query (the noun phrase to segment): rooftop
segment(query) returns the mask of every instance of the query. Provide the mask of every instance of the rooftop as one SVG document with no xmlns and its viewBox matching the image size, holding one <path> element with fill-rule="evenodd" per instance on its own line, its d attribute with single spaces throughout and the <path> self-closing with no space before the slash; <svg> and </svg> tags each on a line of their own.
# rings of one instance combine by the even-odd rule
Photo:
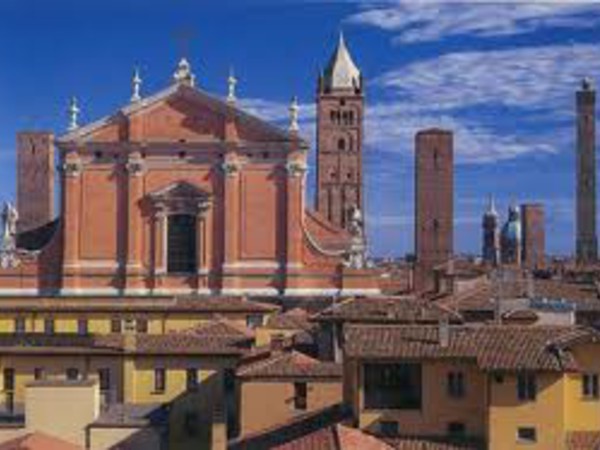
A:
<svg viewBox="0 0 600 450">
<path fill-rule="evenodd" d="M 285 351 L 287 352 L 274 353 L 268 358 L 250 363 L 243 366 L 238 369 L 237 375 L 242 378 L 247 379 L 266 378 L 270 379 L 287 378 L 328 378 L 341 380 L 342 374 L 342 368 L 340 364 L 329 362 L 323 362 L 315 359 L 296 351 Z"/>
<path fill-rule="evenodd" d="M 582 341 L 598 342 L 600 338 L 597 332 L 587 328 L 571 326 L 546 326 L 532 327 L 507 325 L 497 326 L 449 326 L 447 340 L 441 337 L 441 326 L 422 326 L 348 325 L 345 329 L 345 352 L 348 357 L 367 359 L 375 358 L 398 359 L 458 359 L 471 360 L 484 371 L 501 370 L 509 371 L 526 370 L 555 371 L 577 371 L 577 363 L 569 350 L 571 344 Z"/>
<path fill-rule="evenodd" d="M 345 300 L 326 309 L 314 318 L 318 321 L 329 321 L 391 323 L 436 323 L 443 319 L 456 323 L 462 322 L 460 315 L 443 306 L 408 297 L 375 297 L 373 298 L 353 298 Z"/>
</svg>

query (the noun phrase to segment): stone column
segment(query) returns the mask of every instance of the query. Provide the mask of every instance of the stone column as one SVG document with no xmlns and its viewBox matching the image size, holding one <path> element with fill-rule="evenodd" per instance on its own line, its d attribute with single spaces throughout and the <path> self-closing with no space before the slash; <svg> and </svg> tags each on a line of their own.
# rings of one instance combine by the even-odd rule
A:
<svg viewBox="0 0 600 450">
<path fill-rule="evenodd" d="M 127 193 L 128 234 L 127 245 L 126 276 L 126 289 L 132 293 L 143 290 L 144 286 L 142 259 L 142 250 L 143 224 L 140 206 L 143 196 L 143 184 L 144 162 L 139 152 L 134 152 L 130 155 L 126 165 L 128 186 Z"/>
<path fill-rule="evenodd" d="M 81 186 L 81 176 L 83 168 L 82 162 L 79 156 L 76 152 L 69 152 L 65 157 L 62 167 L 63 173 L 63 203 L 62 207 L 63 211 L 63 275 L 62 288 L 66 293 L 79 289 L 79 257 L 80 251 L 79 247 L 80 237 L 80 208 Z"/>
</svg>

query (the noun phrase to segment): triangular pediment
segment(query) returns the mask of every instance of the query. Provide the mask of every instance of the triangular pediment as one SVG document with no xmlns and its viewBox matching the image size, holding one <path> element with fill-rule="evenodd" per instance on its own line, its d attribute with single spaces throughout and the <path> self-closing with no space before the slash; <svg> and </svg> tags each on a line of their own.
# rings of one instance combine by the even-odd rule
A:
<svg viewBox="0 0 600 450">
<path fill-rule="evenodd" d="M 186 181 L 178 181 L 149 194 L 149 197 L 153 200 L 160 201 L 183 200 L 207 200 L 210 198 L 210 194 L 202 189 Z"/>
<path fill-rule="evenodd" d="M 76 129 L 59 139 L 59 143 L 116 143 L 120 142 L 167 143 L 206 143 L 223 141 L 232 138 L 226 131 L 228 121 L 235 123 L 235 140 L 250 142 L 285 142 L 291 140 L 290 135 L 285 131 L 199 89 L 183 84 L 175 84 L 152 96 L 126 106 L 113 115 Z"/>
</svg>

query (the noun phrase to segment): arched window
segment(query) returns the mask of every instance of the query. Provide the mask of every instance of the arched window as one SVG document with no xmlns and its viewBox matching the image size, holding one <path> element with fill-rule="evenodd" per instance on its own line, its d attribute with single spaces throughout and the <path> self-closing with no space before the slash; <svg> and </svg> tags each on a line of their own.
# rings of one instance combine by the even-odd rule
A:
<svg viewBox="0 0 600 450">
<path fill-rule="evenodd" d="M 188 214 L 176 214 L 168 216 L 167 258 L 167 271 L 170 273 L 195 273 L 197 266 L 196 217 Z"/>
<path fill-rule="evenodd" d="M 339 138 L 338 141 L 338 150 L 346 150 L 346 142 L 344 138 Z"/>
</svg>

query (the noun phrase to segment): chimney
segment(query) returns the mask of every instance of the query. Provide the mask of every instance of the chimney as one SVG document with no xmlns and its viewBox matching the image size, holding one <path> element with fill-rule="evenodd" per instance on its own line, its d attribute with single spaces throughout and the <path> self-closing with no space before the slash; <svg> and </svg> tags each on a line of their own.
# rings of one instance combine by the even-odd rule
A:
<svg viewBox="0 0 600 450">
<path fill-rule="evenodd" d="M 450 328 L 448 318 L 444 318 L 439 320 L 438 331 L 439 346 L 443 348 L 448 348 L 450 341 Z"/>
<path fill-rule="evenodd" d="M 283 334 L 279 333 L 278 333 L 271 336 L 270 345 L 271 350 L 274 352 L 280 352 L 284 350 L 285 344 L 285 338 Z"/>
</svg>

